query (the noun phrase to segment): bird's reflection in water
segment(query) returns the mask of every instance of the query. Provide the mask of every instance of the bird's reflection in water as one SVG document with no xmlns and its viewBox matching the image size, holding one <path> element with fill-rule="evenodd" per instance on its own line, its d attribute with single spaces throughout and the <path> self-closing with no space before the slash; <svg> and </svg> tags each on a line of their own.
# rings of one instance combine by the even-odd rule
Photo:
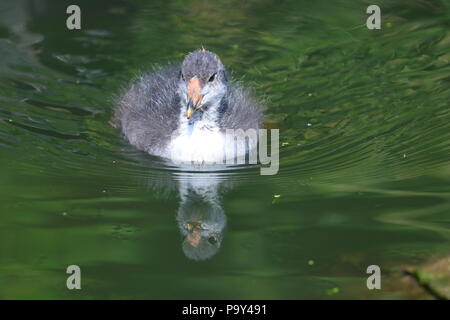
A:
<svg viewBox="0 0 450 320">
<path fill-rule="evenodd" d="M 226 183 L 209 174 L 207 178 L 202 174 L 198 175 L 191 175 L 189 179 L 184 179 L 179 181 L 179 188 L 180 204 L 177 216 L 178 225 L 183 238 L 182 248 L 185 256 L 193 260 L 204 260 L 210 258 L 218 252 L 223 238 L 227 219 L 221 204 L 221 192 L 223 188 L 221 184 Z"/>
<path fill-rule="evenodd" d="M 175 166 L 171 162 L 152 157 L 150 163 L 147 156 L 131 152 L 134 158 L 151 170 L 146 177 L 147 187 L 152 190 L 152 194 L 165 198 L 170 195 L 177 193 L 179 200 L 179 205 L 176 215 L 176 219 L 182 238 L 182 250 L 187 258 L 198 261 L 208 259 L 214 256 L 220 249 L 226 228 L 227 218 L 222 206 L 222 200 L 224 195 L 238 184 L 239 179 L 243 177 L 236 172 L 244 172 L 243 167 L 208 166 L 204 167 L 198 166 Z M 251 170 L 252 166 L 245 167 Z"/>
</svg>

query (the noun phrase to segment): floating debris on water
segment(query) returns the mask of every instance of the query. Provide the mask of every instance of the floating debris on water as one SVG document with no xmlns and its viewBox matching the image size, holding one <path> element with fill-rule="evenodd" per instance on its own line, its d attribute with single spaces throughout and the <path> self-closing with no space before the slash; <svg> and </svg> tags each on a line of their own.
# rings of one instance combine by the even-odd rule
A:
<svg viewBox="0 0 450 320">
<path fill-rule="evenodd" d="M 274 194 L 273 197 L 272 204 L 276 203 L 281 196 L 280 194 Z"/>
<path fill-rule="evenodd" d="M 338 294 L 340 291 L 341 290 L 337 287 L 335 287 L 326 291 L 327 295 L 331 295 Z"/>
</svg>

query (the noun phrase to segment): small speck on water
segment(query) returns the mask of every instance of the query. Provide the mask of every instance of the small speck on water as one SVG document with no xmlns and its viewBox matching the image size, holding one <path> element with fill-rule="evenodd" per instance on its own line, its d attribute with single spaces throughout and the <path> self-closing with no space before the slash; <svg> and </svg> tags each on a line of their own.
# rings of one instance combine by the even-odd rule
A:
<svg viewBox="0 0 450 320">
<path fill-rule="evenodd" d="M 286 146 L 289 145 L 289 142 L 282 142 L 282 146 Z"/>
<path fill-rule="evenodd" d="M 308 259 L 308 265 L 310 266 L 314 265 L 315 261 L 314 263 L 314 260 L 310 259 L 309 261 Z"/>
<path fill-rule="evenodd" d="M 333 295 L 339 293 L 340 289 L 339 291 L 339 288 L 336 287 L 328 290 L 327 291 L 327 295 Z"/>
<path fill-rule="evenodd" d="M 310 98 L 313 94 L 312 93 L 308 93 L 308 95 Z"/>
<path fill-rule="evenodd" d="M 102 190 L 102 193 L 106 193 L 106 190 Z"/>
<path fill-rule="evenodd" d="M 282 196 L 279 194 L 275 194 L 273 195 L 272 204 L 273 204 L 277 203 L 279 198 Z"/>
<path fill-rule="evenodd" d="M 406 158 L 407 157 L 406 154 L 403 154 L 403 158 Z"/>
<path fill-rule="evenodd" d="M 312 123 L 308 122 L 307 125 L 309 127 L 313 126 L 312 125 Z"/>
<path fill-rule="evenodd" d="M 62 212 L 62 214 L 63 216 L 67 216 L 67 212 Z"/>
<path fill-rule="evenodd" d="M 8 122 L 13 122 L 13 120 L 12 119 L 8 119 Z"/>
</svg>

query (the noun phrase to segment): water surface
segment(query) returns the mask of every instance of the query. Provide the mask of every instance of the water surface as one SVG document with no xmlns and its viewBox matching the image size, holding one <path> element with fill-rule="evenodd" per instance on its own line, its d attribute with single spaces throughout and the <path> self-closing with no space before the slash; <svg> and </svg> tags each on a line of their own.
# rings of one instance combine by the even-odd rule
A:
<svg viewBox="0 0 450 320">
<path fill-rule="evenodd" d="M 411 298 L 394 273 L 406 264 L 414 264 L 449 252 L 450 138 L 449 130 L 450 72 L 450 7 L 448 1 L 382 1 L 382 30 L 368 30 L 365 26 L 367 1 L 194 1 L 77 1 L 82 10 L 82 30 L 70 31 L 65 28 L 66 8 L 71 1 L 34 0 L 0 1 L 0 298 L 115 298 L 246 299 Z M 182 59 L 185 54 L 202 46 L 219 54 L 233 76 L 252 88 L 267 108 L 266 126 L 280 129 L 280 172 L 275 176 L 263 176 L 253 167 L 214 171 L 183 170 L 132 148 L 110 124 L 116 93 L 141 71 Z M 183 226 L 201 217 L 212 226 L 214 237 L 199 252 L 183 247 Z M 384 289 L 370 292 L 366 287 L 366 268 L 373 263 L 382 267 Z M 82 268 L 82 291 L 67 291 L 65 269 L 74 263 Z"/>
</svg>

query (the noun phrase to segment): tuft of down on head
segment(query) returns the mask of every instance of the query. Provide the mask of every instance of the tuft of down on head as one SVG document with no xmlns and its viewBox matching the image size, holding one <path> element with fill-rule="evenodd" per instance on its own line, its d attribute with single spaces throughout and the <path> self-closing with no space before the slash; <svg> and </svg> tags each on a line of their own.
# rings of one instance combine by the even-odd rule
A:
<svg viewBox="0 0 450 320">
<path fill-rule="evenodd" d="M 215 53 L 208 51 L 204 49 L 199 49 L 187 55 L 183 61 L 181 67 L 181 74 L 183 79 L 187 81 L 194 77 L 197 77 L 202 85 L 206 84 L 209 81 L 214 79 L 210 78 L 214 75 L 224 81 L 226 80 L 225 69 L 219 57 Z"/>
<path fill-rule="evenodd" d="M 228 89 L 227 78 L 224 66 L 217 55 L 204 49 L 200 49 L 188 54 L 183 61 L 181 65 L 179 84 L 179 88 L 178 92 L 183 106 L 186 106 L 186 116 L 189 120 L 193 114 L 193 119 L 199 119 L 199 115 L 205 113 L 205 111 L 210 108 L 214 111 L 206 114 L 212 115 L 218 108 Z M 202 112 L 195 112 L 200 109 Z"/>
</svg>

